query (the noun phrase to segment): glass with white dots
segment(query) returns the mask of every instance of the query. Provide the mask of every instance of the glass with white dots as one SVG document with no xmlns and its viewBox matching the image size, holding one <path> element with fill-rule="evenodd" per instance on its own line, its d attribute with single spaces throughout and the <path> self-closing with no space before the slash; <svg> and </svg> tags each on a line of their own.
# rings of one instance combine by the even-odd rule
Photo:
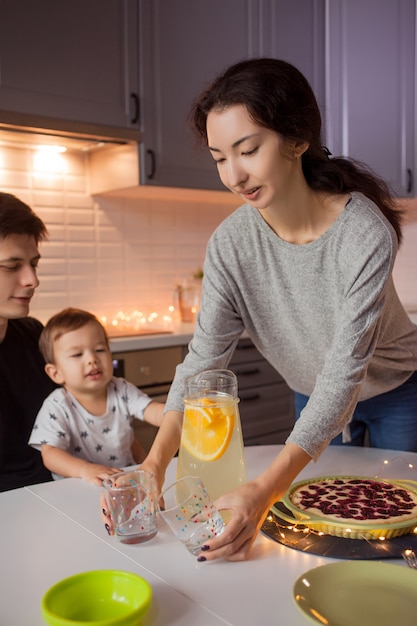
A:
<svg viewBox="0 0 417 626">
<path fill-rule="evenodd" d="M 132 544 L 141 543 L 151 539 L 157 534 L 156 515 L 156 500 L 153 476 L 145 470 L 138 469 L 115 474 L 103 481 L 104 492 L 116 535 L 121 543 Z"/>
</svg>

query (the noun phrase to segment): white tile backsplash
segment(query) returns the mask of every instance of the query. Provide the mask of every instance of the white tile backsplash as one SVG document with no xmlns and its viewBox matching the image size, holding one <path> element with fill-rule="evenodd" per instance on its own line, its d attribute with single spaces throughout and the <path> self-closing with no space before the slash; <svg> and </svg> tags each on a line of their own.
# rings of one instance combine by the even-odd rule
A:
<svg viewBox="0 0 417 626">
<path fill-rule="evenodd" d="M 65 173 L 48 175 L 33 171 L 34 149 L 0 147 L 0 187 L 2 191 L 13 193 L 31 206 L 48 225 L 49 240 L 41 245 L 42 258 L 39 267 L 40 284 L 30 312 L 44 322 L 58 310 L 67 306 L 76 306 L 88 309 L 99 315 L 116 313 L 120 309 L 156 310 L 165 313 L 172 304 L 175 282 L 190 275 L 202 266 L 207 239 L 218 223 L 234 209 L 230 204 L 202 203 L 196 191 L 195 197 L 174 201 L 168 199 L 138 198 L 90 197 L 87 192 L 87 157 L 80 153 L 65 153 Z"/>
<path fill-rule="evenodd" d="M 237 205 L 212 200 L 201 200 L 200 192 L 188 193 L 179 200 L 170 199 L 167 191 L 163 199 L 123 197 L 92 197 L 88 195 L 87 156 L 80 153 L 65 153 L 65 173 L 47 175 L 32 171 L 34 151 L 30 149 L 0 147 L 0 187 L 2 191 L 13 193 L 31 206 L 47 224 L 51 236 L 41 247 L 42 257 L 39 268 L 40 284 L 30 312 L 44 322 L 58 310 L 67 306 L 76 306 L 88 309 L 99 315 L 112 314 L 121 309 L 166 312 L 172 303 L 175 283 L 183 278 L 188 278 L 202 265 L 208 238 L 216 227 Z M 394 272 L 394 278 L 401 299 L 411 308 L 417 308 L 417 202 L 410 201 L 410 216 L 404 230 L 404 243 L 400 250 Z"/>
<path fill-rule="evenodd" d="M 2 162 L 0 159 L 0 188 L 9 187 L 20 189 L 25 189 L 29 188 L 30 184 L 30 176 L 27 172 L 21 171 L 7 171 L 3 169 L 1 164 Z"/>
</svg>

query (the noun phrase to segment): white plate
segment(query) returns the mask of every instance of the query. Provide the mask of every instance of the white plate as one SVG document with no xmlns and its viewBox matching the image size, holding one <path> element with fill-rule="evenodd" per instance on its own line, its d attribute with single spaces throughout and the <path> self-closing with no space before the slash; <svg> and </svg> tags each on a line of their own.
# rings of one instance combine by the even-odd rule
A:
<svg viewBox="0 0 417 626">
<path fill-rule="evenodd" d="M 300 610 L 315 623 L 330 626 L 410 626 L 417 624 L 417 571 L 404 566 L 372 561 L 343 561 L 315 568 L 300 576 L 294 584 L 293 591 L 295 601 Z"/>
</svg>

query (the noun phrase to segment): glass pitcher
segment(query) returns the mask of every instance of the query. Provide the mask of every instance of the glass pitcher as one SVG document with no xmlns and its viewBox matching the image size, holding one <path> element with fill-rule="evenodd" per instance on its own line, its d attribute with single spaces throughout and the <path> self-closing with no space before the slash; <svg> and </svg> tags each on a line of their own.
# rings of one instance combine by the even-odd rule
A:
<svg viewBox="0 0 417 626">
<path fill-rule="evenodd" d="M 238 407 L 238 387 L 236 375 L 232 371 L 219 369 L 205 371 L 186 380 L 184 402 L 185 406 L 177 470 L 177 479 L 190 475 L 199 476 L 213 500 L 247 481 L 247 477 L 240 418 Z"/>
</svg>

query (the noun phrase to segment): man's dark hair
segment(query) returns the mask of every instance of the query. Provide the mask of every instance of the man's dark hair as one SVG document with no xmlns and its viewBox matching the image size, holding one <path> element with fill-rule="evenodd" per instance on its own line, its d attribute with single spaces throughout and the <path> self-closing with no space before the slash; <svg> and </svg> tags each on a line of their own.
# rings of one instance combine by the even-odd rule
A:
<svg viewBox="0 0 417 626">
<path fill-rule="evenodd" d="M 11 194 L 0 192 L 0 240 L 5 239 L 11 235 L 16 234 L 20 234 L 32 236 L 35 240 L 37 244 L 47 237 L 47 228 L 43 222 L 34 212 L 29 206 L 15 196 Z"/>
</svg>

